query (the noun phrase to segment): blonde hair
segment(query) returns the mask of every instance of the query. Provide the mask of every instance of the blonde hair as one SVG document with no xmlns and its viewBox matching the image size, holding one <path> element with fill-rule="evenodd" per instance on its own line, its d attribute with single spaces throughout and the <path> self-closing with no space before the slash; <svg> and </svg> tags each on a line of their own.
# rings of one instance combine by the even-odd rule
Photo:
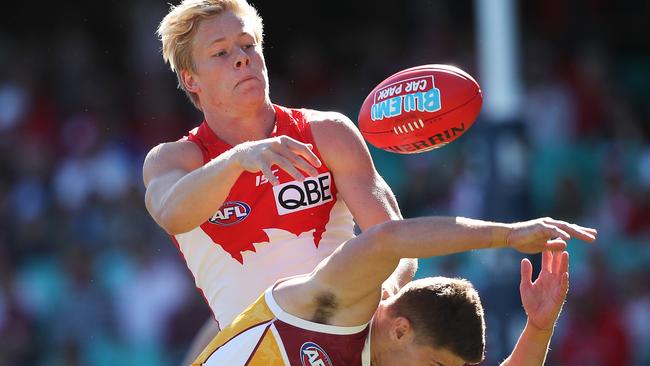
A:
<svg viewBox="0 0 650 366">
<path fill-rule="evenodd" d="M 253 22 L 256 41 L 262 44 L 263 40 L 263 22 L 256 9 L 245 0 L 183 0 L 178 6 L 171 6 L 170 11 L 162 20 L 157 30 L 158 35 L 162 43 L 162 53 L 164 61 L 170 65 L 171 70 L 176 73 L 178 80 L 178 87 L 184 91 L 195 106 L 200 109 L 198 95 L 186 89 L 181 76 L 182 70 L 196 71 L 194 61 L 192 57 L 192 41 L 200 22 L 207 18 L 220 14 L 227 11 L 231 11 L 243 18 L 248 18 Z"/>
</svg>

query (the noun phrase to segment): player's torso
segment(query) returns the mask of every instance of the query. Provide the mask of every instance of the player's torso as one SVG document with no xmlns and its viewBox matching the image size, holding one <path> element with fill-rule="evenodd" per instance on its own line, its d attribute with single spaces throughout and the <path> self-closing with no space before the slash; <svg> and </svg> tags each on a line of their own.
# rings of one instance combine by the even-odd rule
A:
<svg viewBox="0 0 650 366">
<path fill-rule="evenodd" d="M 342 201 L 338 200 L 334 177 L 325 164 L 318 169 L 319 176 L 306 178 L 303 182 L 298 182 L 282 170 L 273 171 L 281 183 L 276 186 L 271 185 L 261 173 L 243 173 L 237 180 L 221 208 L 200 226 L 191 231 L 174 237 L 177 244 L 215 316 L 222 326 L 226 325 L 262 292 L 279 278 L 309 272 L 341 243 L 353 236 L 353 223 L 351 214 Z M 287 135 L 302 142 L 315 144 L 299 111 L 276 107 L 276 126 L 272 136 Z M 218 139 L 206 125 L 199 127 L 192 139 L 203 151 L 206 162 L 224 152 L 230 147 Z"/>
<path fill-rule="evenodd" d="M 215 366 L 220 365 L 245 366 L 329 366 L 337 365 L 356 366 L 370 366 L 370 330 L 368 324 L 352 327 L 338 327 L 309 322 L 286 313 L 279 307 L 273 298 L 272 291 L 269 289 L 241 314 L 211 342 L 197 359 L 193 365 Z"/>
</svg>

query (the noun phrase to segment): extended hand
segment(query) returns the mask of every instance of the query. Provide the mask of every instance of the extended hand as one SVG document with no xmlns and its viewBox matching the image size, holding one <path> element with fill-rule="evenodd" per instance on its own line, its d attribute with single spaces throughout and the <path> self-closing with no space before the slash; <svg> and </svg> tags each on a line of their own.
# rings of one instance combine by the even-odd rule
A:
<svg viewBox="0 0 650 366">
<path fill-rule="evenodd" d="M 271 166 L 276 165 L 297 180 L 302 181 L 306 175 L 315 176 L 319 174 L 315 167 L 320 167 L 321 163 L 317 156 L 312 152 L 310 144 L 305 144 L 287 136 L 279 136 L 258 141 L 248 142 L 237 145 L 237 150 L 236 158 L 243 169 L 250 172 L 257 172 L 261 171 L 269 182 L 275 186 L 279 183 L 278 179 L 273 172 Z"/>
<path fill-rule="evenodd" d="M 511 228 L 506 239 L 506 245 L 524 253 L 538 253 L 544 250 L 558 251 L 562 251 L 566 249 L 567 245 L 566 241 L 573 237 L 577 238 L 584 241 L 591 242 L 595 240 L 597 232 L 595 229 L 588 228 L 547 217 L 518 223 L 510 224 Z"/>
<path fill-rule="evenodd" d="M 523 306 L 528 316 L 528 322 L 541 330 L 552 330 L 553 327 L 559 315 L 566 297 L 568 289 L 568 259 L 569 257 L 567 252 L 558 252 L 544 251 L 542 254 L 542 264 L 540 273 L 535 282 L 532 282 L 532 263 L 527 259 L 523 259 L 521 263 L 521 273 L 520 292 Z"/>
</svg>

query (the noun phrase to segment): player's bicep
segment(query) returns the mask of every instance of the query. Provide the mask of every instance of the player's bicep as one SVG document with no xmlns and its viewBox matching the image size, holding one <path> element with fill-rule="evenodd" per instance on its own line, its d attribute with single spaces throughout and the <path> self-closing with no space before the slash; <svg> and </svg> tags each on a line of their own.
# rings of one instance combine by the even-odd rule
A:
<svg viewBox="0 0 650 366">
<path fill-rule="evenodd" d="M 365 230 L 376 224 L 389 220 L 400 219 L 401 215 L 393 193 L 390 188 L 376 170 L 369 152 L 359 132 L 349 119 L 341 115 L 336 119 L 320 121 L 313 124 L 312 129 L 315 140 L 326 164 L 333 172 L 338 190 L 360 227 Z"/>
<path fill-rule="evenodd" d="M 155 147 L 150 151 L 145 159 L 143 166 L 143 179 L 146 190 L 145 193 L 145 203 L 148 210 L 154 219 L 159 223 L 165 199 L 177 182 L 190 172 L 198 168 L 202 165 L 202 157 L 200 152 L 193 143 L 185 141 L 186 142 L 178 142 L 162 144 Z"/>
<path fill-rule="evenodd" d="M 145 195 L 145 204 L 149 212 L 156 222 L 161 223 L 161 216 L 165 201 L 170 192 L 173 187 L 181 178 L 187 174 L 187 171 L 176 169 L 161 174 L 150 179 L 146 188 Z"/>
</svg>

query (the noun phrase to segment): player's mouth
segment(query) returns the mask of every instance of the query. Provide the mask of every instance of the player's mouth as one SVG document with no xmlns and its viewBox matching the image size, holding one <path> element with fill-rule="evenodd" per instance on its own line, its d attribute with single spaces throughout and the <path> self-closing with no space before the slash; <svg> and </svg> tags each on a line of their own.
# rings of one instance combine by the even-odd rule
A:
<svg viewBox="0 0 650 366">
<path fill-rule="evenodd" d="M 251 75 L 252 76 L 247 76 L 238 81 L 235 86 L 236 87 L 251 81 L 254 81 L 259 80 L 256 77 Z"/>
</svg>

